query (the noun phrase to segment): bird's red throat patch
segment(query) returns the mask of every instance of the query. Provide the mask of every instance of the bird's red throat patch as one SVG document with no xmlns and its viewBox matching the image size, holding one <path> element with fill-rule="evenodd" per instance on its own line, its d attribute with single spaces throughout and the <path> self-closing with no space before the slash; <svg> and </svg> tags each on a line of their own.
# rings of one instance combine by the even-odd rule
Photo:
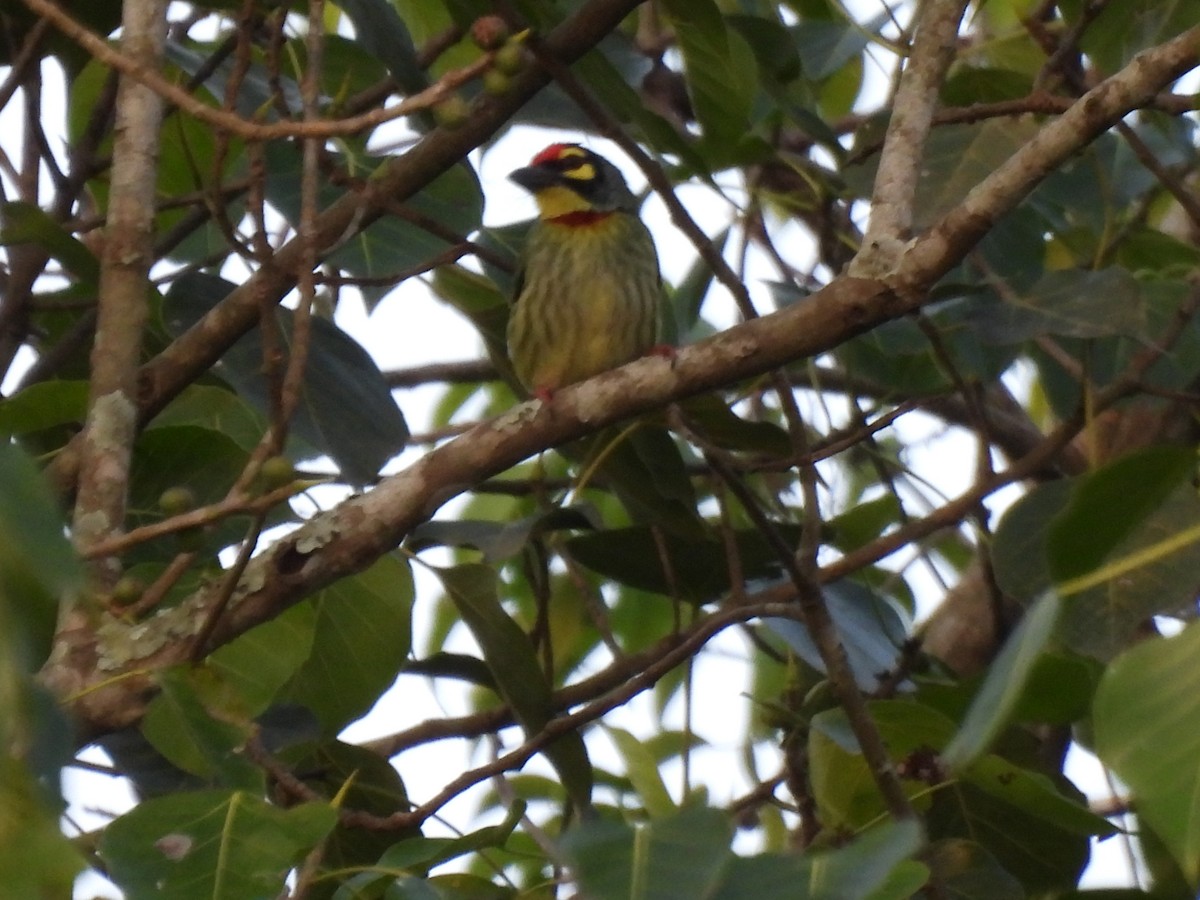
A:
<svg viewBox="0 0 1200 900">
<path fill-rule="evenodd" d="M 571 227 L 585 227 L 595 225 L 603 221 L 613 214 L 609 211 L 587 210 L 575 210 L 548 219 L 555 224 Z"/>
</svg>

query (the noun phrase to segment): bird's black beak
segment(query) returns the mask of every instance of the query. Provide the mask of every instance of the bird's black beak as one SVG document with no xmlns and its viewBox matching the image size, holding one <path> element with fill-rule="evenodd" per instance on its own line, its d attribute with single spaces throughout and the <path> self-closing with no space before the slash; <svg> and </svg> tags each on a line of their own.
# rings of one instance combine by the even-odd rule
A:
<svg viewBox="0 0 1200 900">
<path fill-rule="evenodd" d="M 513 182 L 534 193 L 560 183 L 561 176 L 556 172 L 546 168 L 537 166 L 530 166 L 517 169 L 511 172 L 508 177 Z"/>
</svg>

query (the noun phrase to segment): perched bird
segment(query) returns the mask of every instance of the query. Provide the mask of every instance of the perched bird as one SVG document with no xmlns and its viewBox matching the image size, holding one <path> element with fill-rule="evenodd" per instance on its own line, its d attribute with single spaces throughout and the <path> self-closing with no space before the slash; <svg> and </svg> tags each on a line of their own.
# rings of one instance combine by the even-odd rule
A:
<svg viewBox="0 0 1200 900">
<path fill-rule="evenodd" d="M 664 293 L 652 236 L 637 215 L 637 202 L 617 168 L 599 155 L 576 144 L 555 143 L 536 155 L 529 166 L 515 170 L 509 177 L 534 195 L 540 216 L 530 229 L 521 257 L 507 335 L 509 353 L 518 380 L 536 396 L 548 401 L 556 390 L 658 350 Z"/>
</svg>

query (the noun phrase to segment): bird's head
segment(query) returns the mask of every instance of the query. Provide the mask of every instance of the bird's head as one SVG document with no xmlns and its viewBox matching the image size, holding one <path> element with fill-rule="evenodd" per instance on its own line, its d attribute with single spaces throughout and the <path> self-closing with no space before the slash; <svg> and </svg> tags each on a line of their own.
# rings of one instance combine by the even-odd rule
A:
<svg viewBox="0 0 1200 900">
<path fill-rule="evenodd" d="M 637 202 L 618 169 L 601 156 L 576 144 L 555 143 L 536 155 L 528 166 L 513 171 L 509 178 L 535 195 L 541 219 L 576 224 L 604 217 L 613 212 L 636 212 Z"/>
</svg>

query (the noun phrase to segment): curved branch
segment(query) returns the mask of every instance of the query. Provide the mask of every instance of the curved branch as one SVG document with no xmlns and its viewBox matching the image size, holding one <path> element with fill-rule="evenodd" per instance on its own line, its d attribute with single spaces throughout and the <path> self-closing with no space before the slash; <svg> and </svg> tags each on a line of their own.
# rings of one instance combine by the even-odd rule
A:
<svg viewBox="0 0 1200 900">
<path fill-rule="evenodd" d="M 309 239 L 320 254 L 326 252 L 362 231 L 395 204 L 412 196 L 492 136 L 549 80 L 546 73 L 535 67 L 513 79 L 510 91 L 499 98 L 484 94 L 473 103 L 470 114 L 460 128 L 436 128 L 408 152 L 383 164 L 360 192 L 349 192 L 316 217 Z M 262 302 L 276 303 L 297 285 L 297 271 L 308 255 L 307 242 L 295 237 L 277 251 L 274 257 L 157 356 L 143 366 L 139 374 L 139 415 L 143 424 L 163 409 L 182 389 L 213 365 L 235 341 L 257 323 Z M 572 61 L 582 56 L 618 25 L 641 0 L 592 0 L 546 37 L 546 46 L 562 60 Z M 46 471 L 60 491 L 67 494 L 75 482 L 78 466 L 78 441 L 71 441 Z"/>
<path fill-rule="evenodd" d="M 526 403 L 432 451 L 406 469 L 381 481 L 378 487 L 319 515 L 251 561 L 213 636 L 213 646 L 228 641 L 338 579 L 360 571 L 459 493 L 532 455 L 618 421 L 833 348 L 857 334 L 920 308 L 931 285 L 957 262 L 997 218 L 1018 203 L 1038 179 L 1060 161 L 1196 63 L 1200 35 L 1200 27 L 1138 57 L 1037 136 L 908 251 L 893 284 L 842 276 L 804 302 L 737 326 L 706 341 L 680 350 L 673 362 L 649 357 L 558 392 L 552 404 Z M 42 679 L 71 704 L 83 737 L 136 721 L 142 712 L 141 696 L 152 689 L 149 672 L 183 660 L 190 637 L 216 599 L 210 587 L 139 625 L 136 643 L 123 623 L 106 622 L 99 634 L 81 633 L 74 644 L 58 648 Z M 440 131 L 397 162 L 380 184 L 411 186 L 417 173 L 448 163 L 440 154 L 466 137 Z M 585 6 L 574 21 L 602 7 L 612 13 L 613 2 Z M 282 280 L 274 268 L 261 278 Z M 1038 147 L 1045 159 L 1028 153 Z"/>
</svg>

